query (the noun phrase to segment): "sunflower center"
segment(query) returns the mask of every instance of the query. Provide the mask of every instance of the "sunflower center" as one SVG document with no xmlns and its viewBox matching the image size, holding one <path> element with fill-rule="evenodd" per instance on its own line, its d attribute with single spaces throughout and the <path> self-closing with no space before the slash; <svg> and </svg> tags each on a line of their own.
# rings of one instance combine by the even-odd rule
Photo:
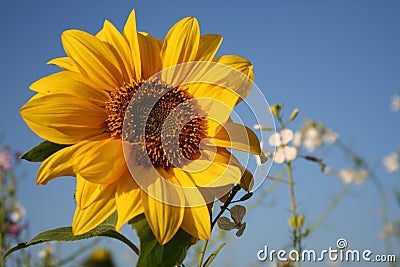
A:
<svg viewBox="0 0 400 267">
<path fill-rule="evenodd" d="M 155 167 L 168 168 L 173 166 L 182 162 L 182 156 L 187 159 L 192 160 L 200 156 L 199 146 L 201 140 L 204 136 L 205 123 L 199 115 L 200 111 L 198 106 L 185 89 L 178 87 L 172 87 L 157 80 L 147 81 L 140 85 L 126 84 L 110 94 L 110 99 L 107 103 L 106 108 L 109 113 L 107 120 L 108 130 L 112 137 L 120 138 L 133 144 L 139 144 L 137 156 L 136 160 L 138 164 L 148 166 L 149 162 Z"/>
</svg>

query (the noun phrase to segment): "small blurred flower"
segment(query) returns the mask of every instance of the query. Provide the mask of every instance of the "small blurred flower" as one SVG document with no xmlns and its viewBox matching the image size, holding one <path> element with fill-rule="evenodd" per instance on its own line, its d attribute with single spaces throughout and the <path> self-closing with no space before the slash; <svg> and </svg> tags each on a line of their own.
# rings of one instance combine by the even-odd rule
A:
<svg viewBox="0 0 400 267">
<path fill-rule="evenodd" d="M 323 132 L 322 138 L 325 143 L 334 144 L 338 138 L 340 136 L 337 133 L 332 131 L 333 130 L 327 129 Z"/>
<path fill-rule="evenodd" d="M 274 128 L 259 124 L 255 124 L 254 126 L 253 124 L 253 128 L 256 130 L 266 131 L 270 131 L 274 129 Z"/>
<path fill-rule="evenodd" d="M 38 257 L 43 259 L 47 257 L 48 257 L 53 254 L 53 246 L 48 244 L 47 244 L 45 245 L 44 245 L 43 249 L 40 250 L 37 255 L 38 255 Z"/>
<path fill-rule="evenodd" d="M 1 151 L 0 149 L 0 168 L 1 168 L 5 171 L 9 170 L 11 166 L 11 157 L 9 152 L 7 151 Z"/>
<path fill-rule="evenodd" d="M 391 173 L 395 172 L 398 168 L 399 170 L 399 156 L 398 154 L 393 152 L 393 153 L 390 154 L 382 159 L 382 162 L 388 172 Z"/>
<path fill-rule="evenodd" d="M 10 216 L 10 220 L 14 223 L 18 223 L 25 215 L 25 210 L 21 205 L 21 204 L 17 202 L 12 209 L 12 212 Z"/>
<path fill-rule="evenodd" d="M 398 94 L 394 96 L 393 96 L 391 104 L 391 108 L 393 112 L 396 112 L 400 110 L 400 95 Z"/>
<path fill-rule="evenodd" d="M 356 183 L 354 184 L 360 185 L 364 182 L 368 174 L 368 173 L 366 170 L 362 169 L 344 168 L 346 169 L 342 169 L 339 173 L 340 178 L 342 179 L 345 184 Z"/>
<path fill-rule="evenodd" d="M 333 144 L 337 140 L 339 135 L 335 132 L 328 128 L 322 123 L 310 120 L 306 120 L 305 125 L 300 131 L 296 132 L 294 137 L 293 144 L 298 148 L 302 146 L 306 148 L 308 152 L 313 152 L 317 148 L 321 146 L 325 143 Z"/>
<path fill-rule="evenodd" d="M 17 224 L 10 224 L 8 227 L 8 232 L 7 232 L 10 237 L 13 238 L 18 238 L 21 232 L 22 228 Z"/>
<path fill-rule="evenodd" d="M 303 145 L 302 144 L 303 140 L 302 141 L 303 136 L 301 132 L 297 131 L 299 132 L 296 132 L 294 135 L 294 139 L 293 137 L 292 143 L 295 147 L 299 147 Z"/>
<path fill-rule="evenodd" d="M 310 128 L 306 131 L 303 143 L 306 149 L 310 152 L 314 151 L 315 149 L 323 144 L 323 140 L 322 137 L 317 129 L 317 128 L 312 127 L 314 128 Z"/>
<path fill-rule="evenodd" d="M 83 266 L 86 267 L 111 267 L 115 266 L 113 262 L 112 254 L 106 249 L 102 248 L 98 248 L 93 251 L 93 252 L 89 258 L 84 262 Z"/>
<path fill-rule="evenodd" d="M 269 145 L 278 147 L 275 153 L 273 158 L 274 162 L 279 163 L 283 163 L 286 159 L 286 161 L 290 161 L 296 158 L 297 154 L 297 149 L 294 147 L 286 145 L 292 140 L 293 140 L 293 131 L 289 129 L 284 129 L 279 133 L 275 133 L 269 137 Z"/>
</svg>

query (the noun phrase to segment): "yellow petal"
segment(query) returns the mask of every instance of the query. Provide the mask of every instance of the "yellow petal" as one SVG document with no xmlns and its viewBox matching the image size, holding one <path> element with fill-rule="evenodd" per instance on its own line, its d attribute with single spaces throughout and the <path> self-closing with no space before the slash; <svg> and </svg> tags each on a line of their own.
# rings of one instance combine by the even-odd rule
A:
<svg viewBox="0 0 400 267">
<path fill-rule="evenodd" d="M 253 85 L 252 81 L 254 81 L 253 65 L 246 59 L 242 57 L 234 55 L 226 55 L 213 59 L 213 62 L 225 65 L 235 69 L 239 71 L 245 75 L 245 77 L 248 77 L 249 81 L 239 75 L 235 74 L 236 78 L 229 77 L 229 85 L 227 85 L 227 89 L 228 88 L 235 91 L 240 97 L 238 101 L 239 102 L 245 98 L 246 98 L 251 89 Z"/>
<path fill-rule="evenodd" d="M 187 90 L 190 95 L 195 98 L 202 98 L 202 97 L 211 99 L 215 99 L 216 101 L 220 101 L 224 103 L 229 107 L 233 109 L 236 104 L 239 95 L 233 91 L 223 87 L 211 84 L 201 83 L 194 83 L 187 87 L 188 89 Z"/>
<path fill-rule="evenodd" d="M 85 141 L 62 149 L 58 151 L 46 159 L 40 166 L 38 171 L 36 183 L 42 185 L 44 185 L 54 178 L 62 176 L 76 176 L 76 166 L 80 163 L 82 159 L 85 155 L 86 151 L 92 148 L 97 142 Z"/>
<path fill-rule="evenodd" d="M 109 99 L 109 95 L 104 91 L 96 90 L 91 82 L 80 74 L 80 73 L 68 71 L 63 71 L 61 72 L 55 73 L 40 79 L 32 84 L 31 83 L 30 89 L 36 92 L 40 93 L 44 95 L 51 94 L 63 93 L 85 98 L 94 101 L 104 102 L 103 103 L 104 106 L 106 101 Z"/>
<path fill-rule="evenodd" d="M 55 58 L 46 63 L 52 65 L 55 65 L 59 67 L 65 71 L 68 71 L 79 72 L 79 70 L 75 63 L 71 58 L 67 57 L 62 57 L 58 58 Z"/>
<path fill-rule="evenodd" d="M 190 17 L 188 17 L 181 20 L 174 25 L 169 31 L 165 38 L 163 46 L 161 50 L 161 56 L 162 60 L 163 68 L 167 68 L 175 65 L 180 63 L 193 61 L 195 60 L 198 49 L 200 37 L 200 30 L 197 19 Z"/>
<path fill-rule="evenodd" d="M 203 240 L 207 240 L 210 238 L 211 228 L 211 220 L 207 205 L 196 207 L 189 207 L 185 208 L 184 216 L 182 224 L 182 229 L 194 237 Z"/>
<path fill-rule="evenodd" d="M 158 178 L 148 189 L 148 194 L 142 191 L 141 196 L 145 212 L 146 218 L 153 233 L 160 244 L 163 245 L 172 239 L 172 238 L 180 228 L 184 214 L 184 207 L 180 206 L 174 206 L 167 204 L 170 200 L 176 202 L 176 198 L 180 198 L 183 204 L 184 198 L 183 200 L 180 192 L 169 190 L 172 187 L 165 187 L 164 180 L 163 178 Z M 163 202 L 155 199 L 151 196 L 163 197 Z"/>
<path fill-rule="evenodd" d="M 237 183 L 241 177 L 241 171 L 238 167 L 231 165 L 215 161 L 211 162 L 204 160 L 196 160 L 186 166 L 191 170 L 186 172 L 190 175 L 197 186 L 206 187 L 219 187 L 231 184 Z M 202 171 L 192 171 L 192 170 L 200 169 Z M 202 166 L 209 166 L 205 168 Z"/>
<path fill-rule="evenodd" d="M 121 140 L 109 139 L 104 140 L 96 142 L 96 144 L 89 150 L 87 152 L 80 163 L 77 171 L 83 178 L 93 183 L 102 184 L 108 184 L 120 179 L 123 174 L 127 171 L 125 160 L 122 148 Z"/>
<path fill-rule="evenodd" d="M 133 62 L 134 72 L 135 81 L 139 82 L 142 80 L 141 75 L 141 61 L 138 36 L 136 25 L 136 19 L 135 12 L 136 11 L 132 10 L 125 25 L 123 32 L 123 35 L 126 39 L 130 47 Z"/>
<path fill-rule="evenodd" d="M 204 140 L 204 144 L 216 145 L 214 146 L 233 149 L 251 153 L 257 155 L 261 154 L 261 150 L 260 145 L 258 138 L 254 132 L 246 126 L 239 124 L 229 122 L 224 125 L 220 129 L 216 135 Z"/>
<path fill-rule="evenodd" d="M 111 215 L 116 209 L 115 193 L 116 187 L 115 183 L 107 186 L 103 191 L 100 198 L 84 209 L 80 209 L 78 205 L 76 208 L 72 225 L 72 230 L 74 235 L 78 235 L 83 234 L 91 230 L 96 227 Z"/>
<path fill-rule="evenodd" d="M 142 60 L 142 74 L 143 80 L 147 80 L 149 78 L 153 75 L 161 70 L 162 66 L 160 55 L 160 49 L 159 42 L 160 40 L 154 37 L 147 33 L 142 32 L 138 34 L 138 39 L 140 48 L 140 52 L 141 58 L 146 60 Z"/>
<path fill-rule="evenodd" d="M 103 136 L 105 129 L 105 124 L 107 116 L 105 109 L 97 106 L 88 100 L 83 98 L 67 94 L 52 94 L 33 98 L 26 103 L 20 110 L 21 115 L 30 128 L 39 136 L 49 141 L 61 144 L 73 144 L 78 142 Z"/>
<path fill-rule="evenodd" d="M 250 61 L 245 58 L 235 55 L 225 55 L 214 59 L 213 62 L 226 65 L 231 67 L 241 72 L 247 76 L 252 80 L 254 80 L 253 66 L 250 62 Z"/>
<path fill-rule="evenodd" d="M 237 158 L 228 151 L 225 149 L 219 148 L 217 149 L 218 153 L 216 155 L 215 159 L 216 161 L 234 165 L 240 169 L 242 174 L 241 178 L 238 182 L 238 183 L 244 190 L 249 191 L 251 190 L 254 184 L 254 181 L 253 176 L 250 171 L 243 166 Z"/>
<path fill-rule="evenodd" d="M 200 37 L 200 41 L 199 46 L 196 57 L 197 62 L 198 61 L 211 61 L 217 52 L 222 42 L 223 38 L 221 35 L 213 34 L 207 34 Z"/>
<path fill-rule="evenodd" d="M 117 60 L 112 50 L 103 42 L 94 36 L 85 32 L 78 30 L 68 30 L 62 33 L 62 42 L 65 50 L 69 57 L 75 62 L 78 67 L 80 72 L 105 90 L 112 90 L 123 85 L 124 80 Z"/>
<path fill-rule="evenodd" d="M 134 71 L 133 67 L 131 51 L 129 46 L 125 38 L 121 34 L 114 26 L 112 23 L 106 20 L 101 31 L 95 36 L 103 41 L 107 42 L 111 46 L 110 50 L 115 49 L 114 56 L 115 54 L 118 61 L 125 81 L 128 83 L 133 80 L 133 71 Z"/>
<path fill-rule="evenodd" d="M 225 88 L 218 86 L 210 84 L 202 83 L 196 83 L 189 85 L 187 90 L 190 95 L 195 99 L 196 105 L 200 106 L 204 114 L 200 115 L 206 118 L 204 119 L 207 121 L 208 131 L 211 135 L 215 135 L 217 129 L 221 124 L 225 124 L 228 120 L 230 116 L 233 109 L 238 101 L 239 97 L 236 93 Z"/>
<path fill-rule="evenodd" d="M 172 170 L 175 177 L 176 178 L 170 182 L 172 182 L 177 185 L 182 187 L 182 191 L 184 195 L 186 203 L 185 205 L 191 207 L 200 206 L 204 205 L 210 201 L 206 201 L 193 180 L 189 173 L 177 168 L 173 168 Z"/>
<path fill-rule="evenodd" d="M 116 195 L 116 201 L 118 213 L 118 220 L 116 228 L 118 232 L 122 226 L 131 219 L 139 215 L 140 214 L 144 213 L 144 210 L 141 198 L 141 190 L 135 182 L 129 172 L 128 170 L 118 183 Z"/>
<path fill-rule="evenodd" d="M 77 175 L 77 180 L 75 197 L 77 204 L 81 210 L 85 209 L 89 206 L 101 196 L 103 191 L 105 187 L 105 185 L 98 184 L 92 183 L 81 177 L 79 173 Z"/>
</svg>

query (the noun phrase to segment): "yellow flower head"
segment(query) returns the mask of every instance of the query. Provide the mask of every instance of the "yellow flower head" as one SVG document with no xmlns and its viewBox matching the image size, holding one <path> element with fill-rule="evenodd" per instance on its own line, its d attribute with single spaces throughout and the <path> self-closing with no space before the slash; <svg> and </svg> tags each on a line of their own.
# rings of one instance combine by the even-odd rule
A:
<svg viewBox="0 0 400 267">
<path fill-rule="evenodd" d="M 257 154 L 261 153 L 259 141 L 251 130 L 230 120 L 232 110 L 250 91 L 253 78 L 252 66 L 248 60 L 234 55 L 214 57 L 222 41 L 222 37 L 214 34 L 201 35 L 196 18 L 184 18 L 172 27 L 163 41 L 136 29 L 135 11 L 132 11 L 121 34 L 110 22 L 106 21 L 102 30 L 94 36 L 80 30 L 67 30 L 62 35 L 62 42 L 67 56 L 49 61 L 63 70 L 43 78 L 33 83 L 30 88 L 37 93 L 21 109 L 21 115 L 30 128 L 39 136 L 54 143 L 69 145 L 50 156 L 41 164 L 37 177 L 37 184 L 44 185 L 54 178 L 62 176 L 75 176 L 77 180 L 76 195 L 77 206 L 73 222 L 73 234 L 82 234 L 94 228 L 117 210 L 118 214 L 117 229 L 134 217 L 144 213 L 153 233 L 161 245 L 167 243 L 180 228 L 197 239 L 208 239 L 211 231 L 210 214 L 207 204 L 229 192 L 233 184 L 240 184 L 247 190 L 251 187 L 252 176 L 227 149 L 234 149 Z"/>
</svg>

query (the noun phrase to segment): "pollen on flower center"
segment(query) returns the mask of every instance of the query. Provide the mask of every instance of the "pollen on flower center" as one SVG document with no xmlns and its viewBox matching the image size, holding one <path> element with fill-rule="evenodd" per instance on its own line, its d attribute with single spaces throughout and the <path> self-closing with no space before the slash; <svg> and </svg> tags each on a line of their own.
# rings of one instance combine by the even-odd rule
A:
<svg viewBox="0 0 400 267">
<path fill-rule="evenodd" d="M 172 162 L 177 163 L 181 163 L 182 155 L 187 159 L 197 159 L 200 155 L 199 147 L 201 139 L 204 137 L 204 132 L 206 125 L 204 121 L 199 116 L 199 109 L 194 101 L 186 101 L 192 99 L 186 90 L 179 87 L 174 88 L 164 84 L 158 80 L 152 80 L 139 85 L 125 85 L 119 88 L 114 92 L 110 94 L 110 99 L 107 103 L 106 108 L 109 113 L 107 120 L 108 130 L 113 138 L 121 138 L 126 141 L 136 144 L 140 144 L 141 151 L 136 159 L 139 164 L 148 166 L 149 160 L 154 167 L 168 168 L 174 166 Z M 178 139 L 178 146 L 173 145 Z"/>
</svg>

